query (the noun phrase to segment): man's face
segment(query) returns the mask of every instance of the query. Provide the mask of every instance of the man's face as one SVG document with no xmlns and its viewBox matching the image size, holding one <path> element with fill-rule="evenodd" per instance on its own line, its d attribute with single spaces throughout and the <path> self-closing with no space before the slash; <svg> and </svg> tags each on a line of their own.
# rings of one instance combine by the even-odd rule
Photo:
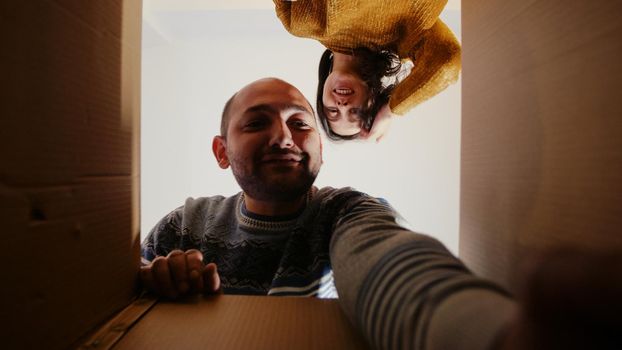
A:
<svg viewBox="0 0 622 350">
<path fill-rule="evenodd" d="M 229 122 L 226 139 L 216 138 L 215 143 L 221 143 L 220 157 L 216 145 L 214 149 L 221 167 L 225 168 L 230 164 L 235 178 L 245 193 L 255 199 L 267 201 L 282 201 L 295 200 L 307 192 L 316 178 L 322 163 L 320 138 L 313 113 L 307 101 L 297 89 L 282 81 L 275 79 L 263 79 L 247 86 L 238 92 L 229 109 Z"/>
</svg>

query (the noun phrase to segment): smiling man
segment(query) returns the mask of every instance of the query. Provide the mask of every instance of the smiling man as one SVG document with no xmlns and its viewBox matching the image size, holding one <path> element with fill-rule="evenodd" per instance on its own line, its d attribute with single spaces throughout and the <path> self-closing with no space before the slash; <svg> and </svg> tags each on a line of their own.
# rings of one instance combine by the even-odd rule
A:
<svg viewBox="0 0 622 350">
<path fill-rule="evenodd" d="M 338 297 L 344 311 L 376 348 L 489 349 L 508 323 L 515 304 L 499 287 L 475 276 L 439 242 L 431 237 L 413 232 L 398 224 L 399 216 L 391 207 L 374 198 L 350 188 L 316 188 L 312 185 L 322 165 L 322 147 L 313 112 L 308 102 L 296 88 L 281 80 L 270 78 L 251 83 L 235 94 L 226 104 L 222 115 L 221 134 L 213 139 L 213 151 L 220 168 L 230 168 L 243 191 L 228 198 L 218 196 L 185 200 L 185 205 L 172 211 L 154 227 L 142 245 L 143 264 L 141 278 L 146 287 L 157 294 L 172 298 L 191 293 L 221 291 L 232 294 L 289 295 L 324 297 Z"/>
<path fill-rule="evenodd" d="M 320 136 L 317 130 L 314 116 L 311 106 L 298 90 L 285 82 L 274 79 L 264 79 L 251 84 L 234 95 L 227 104 L 221 124 L 221 136 L 215 136 L 213 143 L 213 150 L 220 167 L 226 169 L 230 164 L 234 176 L 246 196 L 245 202 L 247 209 L 256 214 L 269 215 L 292 214 L 304 206 L 303 202 L 319 171 L 322 161 Z"/>
<path fill-rule="evenodd" d="M 343 190 L 325 189 L 319 190 L 312 186 L 322 164 L 322 147 L 312 107 L 297 89 L 284 81 L 270 78 L 253 82 L 234 94 L 224 107 L 221 123 L 221 134 L 213 139 L 213 153 L 221 169 L 231 168 L 233 175 L 243 191 L 229 199 L 220 196 L 187 200 L 184 206 L 173 211 L 157 224 L 143 243 L 143 258 L 152 262 L 141 270 L 146 286 L 159 294 L 172 298 L 188 292 L 223 289 L 224 293 L 240 294 L 299 295 L 325 297 L 336 297 L 328 252 L 331 219 L 335 213 L 321 212 L 318 208 Z"/>
</svg>

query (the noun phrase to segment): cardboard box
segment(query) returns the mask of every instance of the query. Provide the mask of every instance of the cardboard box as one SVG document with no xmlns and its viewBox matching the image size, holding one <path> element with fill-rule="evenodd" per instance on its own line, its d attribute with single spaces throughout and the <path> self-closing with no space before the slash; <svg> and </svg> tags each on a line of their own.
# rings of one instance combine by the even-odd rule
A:
<svg viewBox="0 0 622 350">
<path fill-rule="evenodd" d="M 139 256 L 138 217 L 141 1 L 137 0 L 92 1 L 70 0 L 21 1 L 0 1 L 1 76 L 0 131 L 0 209 L 2 260 L 0 297 L 3 325 L 0 329 L 3 348 L 64 348 L 81 345 L 88 333 L 107 332 L 106 321 L 123 316 L 135 298 Z M 616 60 L 622 52 L 620 2 L 510 1 L 464 2 L 463 108 L 460 255 L 475 272 L 512 287 L 521 276 L 512 273 L 524 252 L 562 243 L 598 249 L 622 249 L 622 136 L 619 101 L 622 93 L 622 68 Z M 335 303 L 309 299 L 223 297 L 186 303 L 161 303 L 143 310 L 117 347 L 129 348 L 157 341 L 165 347 L 167 335 L 184 336 L 188 346 L 208 344 L 215 338 L 228 346 L 247 346 L 249 340 L 263 339 L 262 346 L 357 347 L 364 346 L 341 315 Z M 165 322 L 182 315 L 197 322 Z M 271 325 L 287 329 L 286 333 L 267 333 Z M 240 338 L 237 327 L 242 327 L 253 335 Z M 202 322 L 209 322 L 214 328 L 201 329 Z"/>
<path fill-rule="evenodd" d="M 563 245 L 592 250 L 622 249 L 622 121 L 620 109 L 622 94 L 622 67 L 616 60 L 622 53 L 622 41 L 618 39 L 622 24 L 618 18 L 622 10 L 620 1 L 591 2 L 587 1 L 569 2 L 560 0 L 539 2 L 483 0 L 463 3 L 463 103 L 461 152 L 461 182 L 460 255 L 476 273 L 493 279 L 513 289 L 523 278 L 517 267 L 530 253 L 546 247 Z"/>
<path fill-rule="evenodd" d="M 0 219 L 3 223 L 1 242 L 4 267 L 1 273 L 2 285 L 0 295 L 3 324 L 0 333 L 4 348 L 66 348 L 129 304 L 136 296 L 136 277 L 139 264 L 138 187 L 141 1 L 26 1 L 10 0 L 0 3 L 0 35 L 3 47 L 0 62 L 2 81 L 0 111 Z"/>
</svg>

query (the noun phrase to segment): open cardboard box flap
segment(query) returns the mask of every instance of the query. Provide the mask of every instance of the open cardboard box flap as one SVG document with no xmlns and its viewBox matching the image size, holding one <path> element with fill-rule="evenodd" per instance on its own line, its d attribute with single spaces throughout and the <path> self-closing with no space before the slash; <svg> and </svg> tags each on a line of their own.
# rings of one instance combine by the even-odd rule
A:
<svg viewBox="0 0 622 350">
<path fill-rule="evenodd" d="M 141 1 L 30 1 L 8 0 L 0 4 L 0 30 L 3 48 L 0 57 L 2 103 L 0 109 L 0 219 L 3 224 L 1 242 L 3 262 L 7 268 L 2 268 L 3 287 L 0 292 L 3 326 L 0 331 L 3 348 L 66 348 L 74 344 L 85 334 L 127 306 L 137 295 L 136 285 L 139 263 L 138 190 L 140 91 L 140 57 Z"/>
</svg>

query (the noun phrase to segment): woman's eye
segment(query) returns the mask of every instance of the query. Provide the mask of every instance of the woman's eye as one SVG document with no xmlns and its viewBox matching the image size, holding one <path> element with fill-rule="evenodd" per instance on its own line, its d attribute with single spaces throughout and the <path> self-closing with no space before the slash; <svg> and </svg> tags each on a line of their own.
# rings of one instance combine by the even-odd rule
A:
<svg viewBox="0 0 622 350">
<path fill-rule="evenodd" d="M 339 112 L 337 109 L 331 108 L 326 108 L 326 115 L 327 119 L 335 121 L 334 120 L 340 119 L 339 118 Z"/>
</svg>

